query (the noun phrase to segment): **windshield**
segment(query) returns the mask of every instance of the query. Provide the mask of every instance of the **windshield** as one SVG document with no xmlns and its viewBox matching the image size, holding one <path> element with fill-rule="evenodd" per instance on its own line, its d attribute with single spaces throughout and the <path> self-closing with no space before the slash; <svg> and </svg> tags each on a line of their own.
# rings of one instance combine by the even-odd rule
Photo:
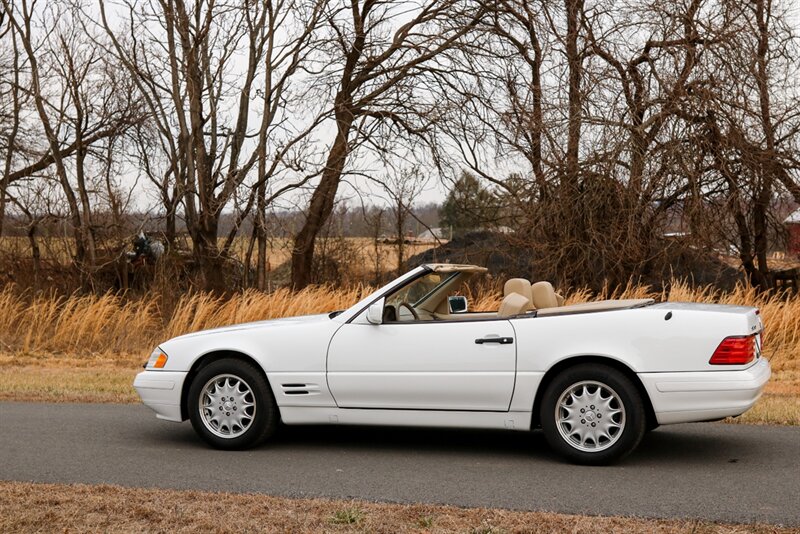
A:
<svg viewBox="0 0 800 534">
<path fill-rule="evenodd" d="M 416 306 L 423 301 L 440 285 L 448 279 L 456 275 L 458 273 L 442 273 L 432 272 L 418 278 L 387 297 L 386 303 L 396 306 L 404 302 Z"/>
</svg>

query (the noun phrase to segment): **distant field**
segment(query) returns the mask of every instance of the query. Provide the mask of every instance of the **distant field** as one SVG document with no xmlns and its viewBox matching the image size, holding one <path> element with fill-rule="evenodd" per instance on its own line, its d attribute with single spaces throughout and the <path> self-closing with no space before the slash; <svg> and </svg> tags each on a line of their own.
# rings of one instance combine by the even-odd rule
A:
<svg viewBox="0 0 800 534">
<path fill-rule="evenodd" d="M 316 247 L 318 259 L 327 257 L 341 264 L 342 270 L 346 271 L 342 280 L 346 283 L 354 283 L 365 280 L 373 280 L 384 277 L 398 270 L 398 246 L 390 241 L 361 237 L 347 237 L 345 238 L 319 238 Z M 290 238 L 270 238 L 268 243 L 267 266 L 270 275 L 277 277 L 274 283 L 279 285 L 286 281 L 293 243 Z M 60 265 L 69 265 L 73 252 L 71 239 L 55 237 L 38 238 L 42 262 L 53 262 Z M 26 259 L 30 257 L 30 249 L 28 239 L 23 237 L 6 237 L 0 238 L 0 255 Z M 413 241 L 404 245 L 404 260 L 432 248 L 437 243 Z M 231 248 L 231 255 L 244 264 L 250 238 L 236 237 Z M 125 250 L 133 250 L 130 242 L 115 241 L 103 244 L 118 254 Z M 187 239 L 178 239 L 177 248 L 187 254 L 192 249 Z M 224 246 L 224 239 L 219 239 L 219 247 Z"/>
<path fill-rule="evenodd" d="M 64 297 L 40 296 L 32 299 L 8 289 L 0 293 L 0 399 L 63 401 L 130 402 L 137 400 L 130 383 L 150 351 L 161 341 L 180 334 L 220 326 L 250 321 L 325 312 L 348 307 L 373 289 L 367 286 L 339 289 L 324 286 L 308 288 L 297 293 L 283 288 L 270 293 L 246 291 L 225 299 L 202 293 L 184 295 L 168 310 L 159 295 L 152 294 L 129 301 L 113 294 Z M 708 288 L 693 289 L 681 283 L 672 283 L 670 294 L 651 293 L 647 287 L 635 286 L 613 295 L 592 296 L 584 290 L 567 294 L 567 303 L 612 297 L 631 298 L 650 296 L 665 300 L 742 304 L 759 307 L 765 324 L 765 355 L 770 359 L 774 372 L 765 397 L 738 422 L 800 424 L 800 297 L 786 298 L 760 296 L 751 289 L 739 288 L 731 292 L 718 292 Z M 487 287 L 477 294 L 468 296 L 473 310 L 495 310 L 500 304 L 500 290 Z"/>
</svg>

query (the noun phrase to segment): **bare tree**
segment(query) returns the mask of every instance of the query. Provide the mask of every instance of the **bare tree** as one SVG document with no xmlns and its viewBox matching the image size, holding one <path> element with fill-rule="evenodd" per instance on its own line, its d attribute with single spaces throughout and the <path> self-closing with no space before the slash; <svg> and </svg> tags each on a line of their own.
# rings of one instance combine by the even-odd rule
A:
<svg viewBox="0 0 800 534">
<path fill-rule="evenodd" d="M 307 181 L 315 172 L 306 170 L 302 143 L 325 117 L 323 112 L 303 122 L 288 121 L 287 108 L 299 96 L 291 92 L 292 81 L 304 63 L 324 4 L 322 0 L 308 3 L 294 0 L 186 4 L 183 0 L 125 2 L 125 30 L 111 26 L 105 0 L 99 1 L 102 24 L 113 43 L 113 48 L 137 83 L 154 118 L 161 166 L 157 172 L 150 158 L 148 175 L 157 183 L 168 215 L 176 212 L 176 199 L 180 199 L 197 260 L 201 267 L 206 289 L 224 289 L 224 261 L 240 225 L 256 203 L 259 228 L 263 228 L 263 214 L 271 199 Z M 246 200 L 240 205 L 233 230 L 220 249 L 218 241 L 220 215 L 244 186 Z M 267 184 L 277 176 L 290 171 L 296 176 L 291 184 L 279 186 L 273 195 L 267 196 Z M 259 234 L 259 286 L 263 286 L 266 238 L 262 230 Z M 260 100 L 260 109 L 252 109 L 252 102 Z M 151 156 L 142 150 L 142 158 Z"/>
<path fill-rule="evenodd" d="M 720 248 L 720 230 L 738 229 L 734 238 L 746 271 L 752 272 L 753 258 L 766 259 L 770 236 L 777 234 L 769 215 L 776 202 L 776 184 L 796 195 L 795 165 L 789 147 L 796 146 L 796 114 L 789 112 L 792 90 L 781 84 L 790 78 L 791 39 L 781 26 L 786 23 L 767 0 L 764 4 L 703 0 L 672 2 L 653 0 L 628 3 L 566 1 L 560 6 L 553 2 L 526 3 L 510 1 L 498 3 L 494 19 L 485 23 L 471 39 L 478 45 L 457 50 L 462 68 L 449 83 L 456 112 L 443 124 L 470 171 L 494 184 L 516 216 L 517 238 L 539 259 L 535 276 L 563 277 L 568 284 L 625 283 L 632 274 L 639 275 L 666 261 L 664 231 L 681 220 L 693 224 L 693 244 L 711 249 Z M 780 124 L 782 149 L 769 148 L 768 123 Z M 777 84 L 785 102 L 777 113 L 770 104 Z M 502 164 L 526 170 L 522 173 L 502 172 Z M 765 161 L 774 177 L 767 180 Z M 725 190 L 731 200 L 720 201 Z M 714 220 L 718 230 L 709 231 Z"/>
<path fill-rule="evenodd" d="M 351 250 L 340 234 L 351 230 L 346 205 L 334 216 L 345 183 L 359 196 L 371 180 L 380 183 L 392 209 L 399 270 L 408 259 L 403 234 L 414 211 L 418 175 L 406 169 L 426 168 L 439 179 L 457 180 L 463 169 L 489 185 L 502 206 L 495 215 L 518 232 L 505 238 L 536 260 L 529 275 L 580 285 L 624 284 L 631 277 L 668 272 L 677 246 L 685 257 L 735 251 L 749 281 L 763 288 L 771 287 L 770 255 L 782 238 L 777 206 L 800 199 L 800 104 L 798 48 L 788 1 L 782 0 L 534 0 L 421 0 L 413 4 L 398 0 L 275 0 L 195 2 L 176 0 L 68 1 L 0 0 L 0 235 L 8 231 L 8 215 L 25 230 L 37 270 L 48 241 L 36 237 L 49 229 L 68 236 L 76 264 L 87 282 L 101 268 L 111 240 L 120 240 L 136 197 L 158 205 L 140 207 L 161 220 L 168 242 L 175 243 L 183 224 L 189 232 L 202 286 L 216 291 L 229 288 L 234 243 L 247 227 L 245 283 L 267 288 L 270 229 L 266 219 L 277 204 L 293 205 L 293 214 L 276 216 L 293 236 L 291 284 L 300 289 L 320 276 L 341 281 L 339 265 Z M 377 240 L 382 229 L 382 211 L 374 211 L 369 230 Z M 682 243 L 664 237 L 678 230 Z"/>
<path fill-rule="evenodd" d="M 80 30 L 77 11 L 64 8 L 52 9 L 38 6 L 36 0 L 13 3 L 3 0 L 2 7 L 11 25 L 15 51 L 21 51 L 21 55 L 15 55 L 15 87 L 30 97 L 45 145 L 40 148 L 35 145 L 20 153 L 15 153 L 13 142 L 7 155 L 3 179 L 6 189 L 17 181 L 44 173 L 52 166 L 67 205 L 76 247 L 76 264 L 90 274 L 96 263 L 96 239 L 93 225 L 89 159 L 94 157 L 93 149 L 109 139 L 122 136 L 133 125 L 143 119 L 135 98 L 117 82 L 114 66 L 98 54 L 87 35 Z M 15 97 L 15 106 L 20 107 L 21 101 L 19 94 Z M 20 75 L 22 63 L 26 69 L 24 80 Z M 23 126 L 16 121 L 17 131 Z"/>
<path fill-rule="evenodd" d="M 354 146 L 364 143 L 377 143 L 377 131 L 385 125 L 394 126 L 394 136 L 406 135 L 416 138 L 426 138 L 431 118 L 419 112 L 430 107 L 430 100 L 417 96 L 414 81 L 434 71 L 431 62 L 455 44 L 475 27 L 485 12 L 485 8 L 454 0 L 429 0 L 414 9 L 407 22 L 399 23 L 400 17 L 409 18 L 404 2 L 365 0 L 351 0 L 346 8 L 330 10 L 327 15 L 330 37 L 324 50 L 324 61 L 327 66 L 329 85 L 335 92 L 333 110 L 336 131 L 320 180 L 311 197 L 303 226 L 295 236 L 292 254 L 292 285 L 301 289 L 311 281 L 311 268 L 316 238 L 331 213 L 348 158 Z M 391 150 L 392 140 L 378 150 Z"/>
<path fill-rule="evenodd" d="M 406 256 L 405 247 L 407 238 L 406 233 L 407 223 L 413 215 L 413 204 L 417 196 L 423 191 L 427 181 L 422 175 L 419 168 L 400 169 L 380 179 L 374 179 L 382 187 L 389 205 L 389 209 L 393 217 L 393 224 L 396 242 L 397 264 L 397 275 L 399 276 L 406 271 Z"/>
<path fill-rule="evenodd" d="M 705 103 L 685 118 L 696 125 L 700 141 L 698 146 L 706 157 L 711 171 L 703 175 L 705 189 L 714 192 L 702 213 L 713 233 L 735 248 L 750 282 L 762 288 L 772 287 L 768 255 L 778 234 L 774 210 L 779 195 L 790 194 L 797 202 L 800 182 L 797 177 L 798 165 L 795 157 L 800 121 L 797 106 L 800 101 L 796 91 L 784 84 L 797 72 L 797 45 L 793 39 L 786 5 L 768 0 L 756 0 L 746 3 L 722 2 L 731 17 L 727 24 L 731 34 L 730 45 L 716 53 L 714 77 L 719 82 L 703 91 Z"/>
</svg>

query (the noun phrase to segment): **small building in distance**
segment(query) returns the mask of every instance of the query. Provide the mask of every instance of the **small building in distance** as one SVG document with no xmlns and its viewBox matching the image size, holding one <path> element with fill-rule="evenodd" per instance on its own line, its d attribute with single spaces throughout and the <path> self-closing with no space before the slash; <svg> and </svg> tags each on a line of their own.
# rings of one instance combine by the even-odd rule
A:
<svg viewBox="0 0 800 534">
<path fill-rule="evenodd" d="M 787 254 L 800 257 L 800 208 L 792 213 L 784 220 L 784 224 L 787 230 L 788 236 Z"/>
</svg>

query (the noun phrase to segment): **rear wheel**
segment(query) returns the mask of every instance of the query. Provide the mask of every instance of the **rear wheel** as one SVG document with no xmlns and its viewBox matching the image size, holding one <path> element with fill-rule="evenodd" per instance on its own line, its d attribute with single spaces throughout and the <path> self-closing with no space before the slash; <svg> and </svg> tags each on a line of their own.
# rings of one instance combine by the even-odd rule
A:
<svg viewBox="0 0 800 534">
<path fill-rule="evenodd" d="M 575 463 L 596 465 L 609 464 L 622 458 L 637 447 L 646 430 L 646 418 L 644 405 L 636 387 L 626 375 L 611 367 L 600 364 L 580 364 L 562 371 L 548 385 L 543 395 L 540 410 L 540 419 L 547 441 L 556 452 Z"/>
<path fill-rule="evenodd" d="M 190 419 L 193 427 L 200 437 L 215 448 L 232 450 L 248 448 L 256 445 L 274 433 L 278 420 L 278 413 L 272 393 L 264 376 L 251 364 L 235 359 L 225 359 L 216 361 L 201 369 L 192 382 L 188 395 Z"/>
</svg>

